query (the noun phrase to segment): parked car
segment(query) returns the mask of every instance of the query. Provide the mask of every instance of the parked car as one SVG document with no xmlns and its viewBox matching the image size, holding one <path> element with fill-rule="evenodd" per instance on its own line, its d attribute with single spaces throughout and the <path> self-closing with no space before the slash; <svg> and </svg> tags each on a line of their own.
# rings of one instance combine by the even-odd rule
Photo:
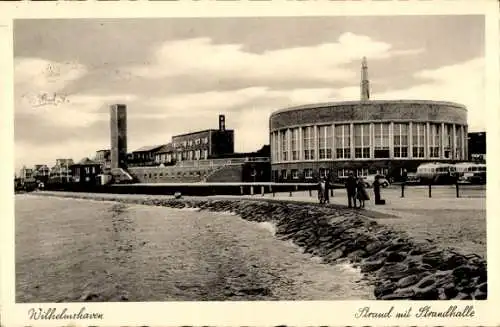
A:
<svg viewBox="0 0 500 327">
<path fill-rule="evenodd" d="M 389 186 L 390 184 L 386 177 L 382 175 L 372 174 L 374 175 L 368 175 L 365 177 L 363 179 L 365 183 L 365 187 L 371 188 L 372 187 L 376 176 L 379 176 L 379 180 L 381 187 L 385 188 Z"/>
</svg>

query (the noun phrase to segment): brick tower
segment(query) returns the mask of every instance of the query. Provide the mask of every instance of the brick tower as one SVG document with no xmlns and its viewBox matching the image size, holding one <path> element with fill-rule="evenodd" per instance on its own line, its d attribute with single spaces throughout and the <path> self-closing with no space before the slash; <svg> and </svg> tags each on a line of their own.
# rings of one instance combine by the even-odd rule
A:
<svg viewBox="0 0 500 327">
<path fill-rule="evenodd" d="M 122 104 L 115 104 L 110 106 L 110 123 L 111 145 L 111 169 L 120 168 L 127 169 L 127 122 L 126 105 Z"/>
</svg>

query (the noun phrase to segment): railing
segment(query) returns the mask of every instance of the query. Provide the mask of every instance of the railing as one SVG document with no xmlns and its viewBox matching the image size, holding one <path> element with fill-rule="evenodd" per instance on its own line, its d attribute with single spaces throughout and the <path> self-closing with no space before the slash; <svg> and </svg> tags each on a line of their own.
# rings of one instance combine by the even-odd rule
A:
<svg viewBox="0 0 500 327">
<path fill-rule="evenodd" d="M 205 176 L 202 181 L 205 182 L 209 179 L 208 178 L 212 176 L 217 172 L 223 169 L 228 166 L 227 164 L 223 164 L 219 166 L 218 166 L 214 169 L 209 172 L 208 175 Z"/>
<path fill-rule="evenodd" d="M 270 158 L 266 157 L 246 157 L 244 158 L 227 158 L 215 159 L 193 160 L 186 160 L 177 162 L 173 165 L 161 166 L 158 162 L 138 163 L 130 163 L 129 168 L 156 168 L 160 167 L 187 168 L 216 168 L 220 166 L 234 165 L 238 165 L 243 164 L 249 162 L 270 162 Z"/>
<path fill-rule="evenodd" d="M 214 167 L 232 165 L 242 164 L 248 162 L 269 162 L 269 157 L 246 157 L 244 158 L 240 158 L 220 159 L 198 160 L 181 161 L 176 163 L 175 167 L 205 167 Z"/>
<path fill-rule="evenodd" d="M 244 159 L 246 159 L 246 162 L 270 162 L 270 158 L 268 157 L 249 157 Z"/>
<path fill-rule="evenodd" d="M 443 185 L 435 184 L 431 182 L 423 183 L 420 185 L 416 185 L 408 184 L 404 182 L 398 185 L 393 183 L 393 186 L 400 187 L 401 191 L 401 198 L 411 197 L 415 194 L 422 195 L 422 192 L 428 193 L 427 198 L 433 198 L 433 191 L 435 191 L 434 197 L 450 197 L 450 196 L 458 198 L 477 198 L 486 197 L 486 184 L 478 184 L 464 183 L 459 181 L 453 184 Z M 405 195 L 409 190 L 412 194 L 409 196 Z"/>
<path fill-rule="evenodd" d="M 121 168 L 114 168 L 112 169 L 111 170 L 111 174 L 114 175 L 121 175 L 125 176 L 128 180 L 132 181 L 134 178 L 125 170 Z"/>
</svg>

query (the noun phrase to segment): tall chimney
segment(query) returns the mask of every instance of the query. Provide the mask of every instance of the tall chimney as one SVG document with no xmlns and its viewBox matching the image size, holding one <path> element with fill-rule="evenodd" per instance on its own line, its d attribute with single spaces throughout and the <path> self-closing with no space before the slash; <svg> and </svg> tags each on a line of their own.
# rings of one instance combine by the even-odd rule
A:
<svg viewBox="0 0 500 327">
<path fill-rule="evenodd" d="M 110 106 L 110 123 L 111 145 L 111 168 L 127 168 L 127 120 L 126 105 L 122 104 L 115 104 Z"/>
<path fill-rule="evenodd" d="M 370 98 L 370 89 L 368 77 L 368 72 L 367 61 L 366 57 L 363 57 L 362 61 L 361 76 L 361 101 L 368 101 Z"/>
<path fill-rule="evenodd" d="M 221 114 L 220 116 L 219 114 L 219 131 L 225 131 L 225 116 Z"/>
</svg>

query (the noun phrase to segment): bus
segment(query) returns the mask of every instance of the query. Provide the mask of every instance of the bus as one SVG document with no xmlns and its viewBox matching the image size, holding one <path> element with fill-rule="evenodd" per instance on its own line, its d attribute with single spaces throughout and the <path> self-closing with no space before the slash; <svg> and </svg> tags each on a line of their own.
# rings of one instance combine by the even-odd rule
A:
<svg viewBox="0 0 500 327">
<path fill-rule="evenodd" d="M 441 163 L 425 163 L 418 166 L 416 173 L 416 177 L 420 179 L 421 182 L 426 184 L 430 183 L 435 184 L 451 184 L 455 183 L 456 179 L 456 170 L 455 165 L 451 164 Z"/>
<path fill-rule="evenodd" d="M 486 164 L 481 164 L 469 162 L 459 163 L 455 164 L 455 168 L 457 173 L 459 177 L 459 181 L 464 183 L 479 184 L 486 184 Z"/>
</svg>

